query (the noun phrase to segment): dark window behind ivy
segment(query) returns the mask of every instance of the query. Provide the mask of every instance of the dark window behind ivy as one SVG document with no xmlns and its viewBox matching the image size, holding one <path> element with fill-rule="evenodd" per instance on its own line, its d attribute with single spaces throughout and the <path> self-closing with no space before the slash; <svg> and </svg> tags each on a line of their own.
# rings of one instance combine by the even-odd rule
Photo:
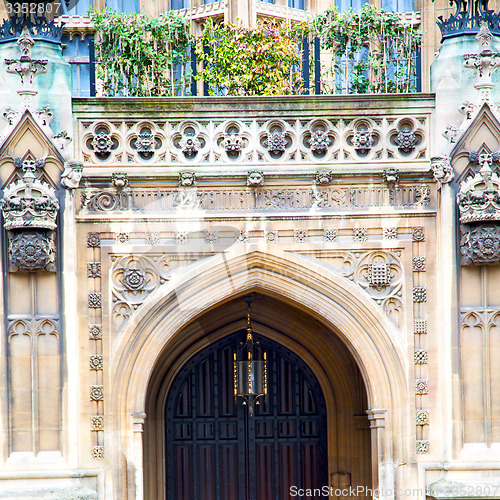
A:
<svg viewBox="0 0 500 500">
<path fill-rule="evenodd" d="M 288 0 L 288 6 L 292 8 L 298 9 L 305 10 L 305 0 Z"/>
<path fill-rule="evenodd" d="M 139 13 L 139 0 L 106 0 L 106 6 L 112 9 L 120 12 L 129 13 Z"/>
<path fill-rule="evenodd" d="M 170 4 L 170 8 L 173 10 L 176 10 L 189 8 L 189 0 L 171 0 Z"/>
<path fill-rule="evenodd" d="M 364 5 L 368 3 L 368 0 L 337 0 L 336 5 L 339 9 L 341 11 L 351 8 L 356 12 L 359 12 L 363 6 Z"/>
<path fill-rule="evenodd" d="M 382 0 L 381 8 L 386 11 L 399 12 L 410 12 L 415 10 L 415 4 L 414 0 Z"/>
</svg>

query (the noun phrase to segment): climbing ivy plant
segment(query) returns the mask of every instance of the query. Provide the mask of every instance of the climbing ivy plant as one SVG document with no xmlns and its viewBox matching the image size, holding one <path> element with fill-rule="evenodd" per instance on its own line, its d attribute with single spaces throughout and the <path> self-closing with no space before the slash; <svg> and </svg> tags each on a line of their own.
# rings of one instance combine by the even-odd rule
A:
<svg viewBox="0 0 500 500">
<path fill-rule="evenodd" d="M 381 10 L 366 3 L 358 14 L 351 9 L 339 13 L 336 8 L 331 8 L 316 17 L 313 23 L 313 32 L 321 38 L 322 49 L 333 52 L 330 68 L 323 72 L 323 86 L 327 92 L 338 93 L 386 93 L 409 92 L 416 90 L 416 77 L 417 67 L 416 54 L 421 45 L 423 32 L 404 21 L 399 14 Z"/>
<path fill-rule="evenodd" d="M 170 11 L 155 17 L 135 13 L 129 14 L 106 9 L 104 10 L 90 10 L 90 16 L 96 31 L 96 78 L 102 85 L 102 94 L 109 96 L 168 96 L 181 94 L 189 84 L 191 73 L 187 66 L 189 59 L 189 47 L 194 42 L 189 30 L 189 23 L 187 19 Z"/>
<path fill-rule="evenodd" d="M 265 22 L 251 28 L 238 24 L 227 23 L 216 25 L 209 19 L 204 26 L 203 31 L 196 44 L 196 55 L 203 65 L 197 77 L 209 84 L 210 94 L 239 95 L 285 95 L 302 93 L 302 81 L 299 70 L 300 54 L 298 47 L 300 26 L 292 27 L 277 23 Z"/>
<path fill-rule="evenodd" d="M 125 14 L 108 9 L 91 11 L 90 16 L 97 33 L 96 54 L 96 77 L 102 88 L 101 94 L 111 96 L 159 96 L 186 95 L 192 76 L 189 63 L 191 47 L 195 47 L 199 65 L 197 79 L 208 84 L 209 93 L 217 95 L 280 95 L 299 94 L 304 92 L 300 70 L 302 38 L 320 36 L 323 51 L 322 93 L 387 93 L 416 91 L 417 70 L 416 54 L 420 47 L 423 33 L 401 18 L 399 14 L 386 12 L 368 4 L 357 14 L 351 9 L 340 13 L 336 8 L 330 8 L 308 23 L 287 23 L 265 22 L 251 28 L 238 24 L 215 24 L 210 18 L 205 24 L 201 35 L 195 39 L 189 32 L 189 20 L 171 11 L 154 18 L 143 14 Z M 310 56 L 310 75 L 314 61 Z"/>
</svg>

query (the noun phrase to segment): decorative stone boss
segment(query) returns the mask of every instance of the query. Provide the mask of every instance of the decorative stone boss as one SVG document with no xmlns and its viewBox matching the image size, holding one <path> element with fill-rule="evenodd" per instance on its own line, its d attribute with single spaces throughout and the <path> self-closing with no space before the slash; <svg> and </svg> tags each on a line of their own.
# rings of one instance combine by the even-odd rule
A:
<svg viewBox="0 0 500 500">
<path fill-rule="evenodd" d="M 0 202 L 0 206 L 4 219 L 4 225 L 8 235 L 8 248 L 9 272 L 25 271 L 31 272 L 42 271 L 56 272 L 55 258 L 56 254 L 55 236 L 56 220 L 59 204 L 53 188 L 46 183 L 35 179 L 33 169 L 26 169 L 23 178 L 10 186 L 5 191 L 4 197 Z"/>
<path fill-rule="evenodd" d="M 470 153 L 470 161 L 481 163 L 482 167 L 476 174 L 463 182 L 457 197 L 459 209 L 462 235 L 460 243 L 461 265 L 496 263 L 500 262 L 500 177 L 491 170 L 491 163 L 499 159 L 499 155 L 495 153 L 491 154 L 484 154 Z"/>
</svg>

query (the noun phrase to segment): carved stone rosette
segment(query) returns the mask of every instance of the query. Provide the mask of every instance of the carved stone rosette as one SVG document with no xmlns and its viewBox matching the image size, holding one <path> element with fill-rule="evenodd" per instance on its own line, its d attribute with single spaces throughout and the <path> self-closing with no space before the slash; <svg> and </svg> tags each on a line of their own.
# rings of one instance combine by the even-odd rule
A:
<svg viewBox="0 0 500 500">
<path fill-rule="evenodd" d="M 457 196 L 459 209 L 462 235 L 460 241 L 461 265 L 496 263 L 500 262 L 500 177 L 491 170 L 490 163 L 485 161 L 480 171 L 475 176 L 464 181 Z"/>
<path fill-rule="evenodd" d="M 6 190 L 0 204 L 4 220 L 4 227 L 7 231 L 8 241 L 9 272 L 24 271 L 33 272 L 42 271 L 56 272 L 55 259 L 56 251 L 55 238 L 56 221 L 59 205 L 53 188 L 46 183 L 35 179 L 32 169 L 27 169 L 22 179 L 10 185 Z"/>
</svg>

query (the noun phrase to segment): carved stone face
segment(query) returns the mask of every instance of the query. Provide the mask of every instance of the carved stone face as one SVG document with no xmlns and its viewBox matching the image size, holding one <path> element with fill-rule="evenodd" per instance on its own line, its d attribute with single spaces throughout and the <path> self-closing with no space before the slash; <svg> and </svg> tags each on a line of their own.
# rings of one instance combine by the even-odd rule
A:
<svg viewBox="0 0 500 500">
<path fill-rule="evenodd" d="M 264 177 L 262 173 L 254 171 L 255 172 L 249 172 L 247 176 L 247 185 L 250 186 L 254 186 L 263 185 L 264 181 Z"/>
</svg>

